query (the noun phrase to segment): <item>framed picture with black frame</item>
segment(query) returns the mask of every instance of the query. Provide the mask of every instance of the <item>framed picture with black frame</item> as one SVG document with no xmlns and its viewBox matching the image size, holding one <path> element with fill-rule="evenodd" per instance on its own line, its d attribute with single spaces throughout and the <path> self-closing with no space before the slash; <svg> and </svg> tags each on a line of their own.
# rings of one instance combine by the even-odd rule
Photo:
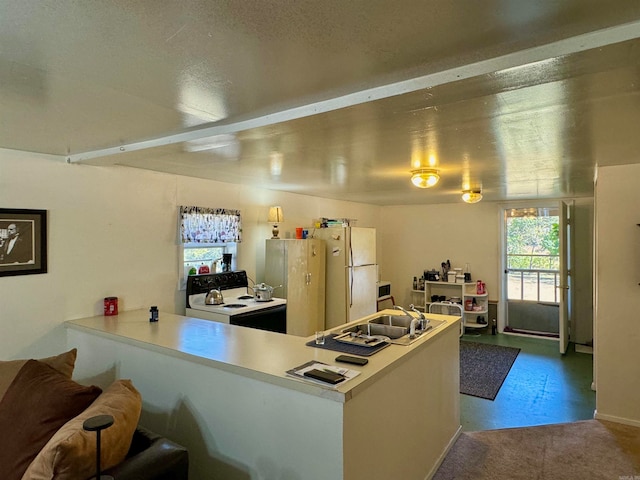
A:
<svg viewBox="0 0 640 480">
<path fill-rule="evenodd" d="M 15 209 L 0 208 L 0 276 L 12 276 L 47 273 L 47 210 Z"/>
</svg>

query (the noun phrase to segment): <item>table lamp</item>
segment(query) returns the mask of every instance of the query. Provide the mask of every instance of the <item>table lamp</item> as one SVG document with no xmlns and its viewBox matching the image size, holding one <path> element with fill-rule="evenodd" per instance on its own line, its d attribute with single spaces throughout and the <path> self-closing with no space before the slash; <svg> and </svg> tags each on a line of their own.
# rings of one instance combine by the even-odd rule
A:
<svg viewBox="0 0 640 480">
<path fill-rule="evenodd" d="M 279 232 L 278 225 L 279 223 L 283 222 L 283 211 L 281 206 L 271 206 L 269 209 L 268 222 L 274 224 L 272 231 L 272 239 L 278 239 Z"/>
</svg>

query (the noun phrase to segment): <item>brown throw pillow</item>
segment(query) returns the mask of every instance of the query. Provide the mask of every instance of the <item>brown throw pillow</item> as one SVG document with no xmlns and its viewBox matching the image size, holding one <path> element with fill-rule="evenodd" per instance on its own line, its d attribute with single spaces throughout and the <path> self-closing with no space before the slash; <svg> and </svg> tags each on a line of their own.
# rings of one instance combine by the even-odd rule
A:
<svg viewBox="0 0 640 480">
<path fill-rule="evenodd" d="M 117 380 L 109 387 L 82 413 L 68 422 L 58 430 L 36 457 L 23 476 L 21 480 L 76 480 L 80 478 L 89 478 L 96 470 L 96 433 L 84 431 L 82 426 L 85 420 L 97 415 L 110 415 L 114 417 L 114 424 L 101 432 L 101 469 L 107 469 L 120 463 L 124 460 L 129 449 L 135 429 L 138 423 L 142 405 L 141 396 L 130 380 Z"/>
<path fill-rule="evenodd" d="M 75 348 L 67 352 L 55 356 L 43 358 L 38 360 L 49 365 L 63 374 L 68 378 L 72 377 L 73 372 L 77 355 L 77 350 Z M 27 359 L 20 359 L 22 360 L 0 361 L 0 401 L 17 374 L 27 361 Z"/>
<path fill-rule="evenodd" d="M 58 429 L 68 421 L 82 412 L 101 394 L 101 388 L 94 386 L 86 387 L 75 382 L 48 365 L 35 360 L 28 360 L 20 370 L 0 402 L 0 477 L 4 480 L 20 480 L 24 472 L 39 452 Z"/>
</svg>

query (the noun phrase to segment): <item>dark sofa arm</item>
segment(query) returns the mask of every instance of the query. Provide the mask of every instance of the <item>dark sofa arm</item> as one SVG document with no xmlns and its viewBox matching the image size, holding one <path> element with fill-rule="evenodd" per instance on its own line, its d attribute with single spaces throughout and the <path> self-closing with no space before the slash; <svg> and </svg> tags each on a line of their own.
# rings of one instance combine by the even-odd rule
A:
<svg viewBox="0 0 640 480">
<path fill-rule="evenodd" d="M 131 446 L 126 459 L 118 465 L 102 473 L 113 476 L 114 480 L 188 480 L 188 451 L 183 447 L 139 425 L 134 434 Z"/>
</svg>

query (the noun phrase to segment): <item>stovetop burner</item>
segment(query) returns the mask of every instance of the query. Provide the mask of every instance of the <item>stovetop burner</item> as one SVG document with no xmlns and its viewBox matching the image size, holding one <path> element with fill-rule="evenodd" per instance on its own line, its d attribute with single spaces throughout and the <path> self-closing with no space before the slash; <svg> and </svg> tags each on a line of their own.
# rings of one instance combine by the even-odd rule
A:
<svg viewBox="0 0 640 480">
<path fill-rule="evenodd" d="M 209 315 L 217 317 L 213 320 L 219 320 L 220 315 L 235 319 L 250 313 L 253 314 L 262 310 L 270 310 L 276 308 L 286 308 L 286 299 L 273 297 L 270 301 L 259 301 L 251 293 L 248 286 L 248 279 L 244 270 L 233 272 L 227 272 L 211 274 L 191 275 L 188 278 L 186 294 L 186 307 L 189 315 L 195 315 L 195 318 L 200 318 L 196 311 L 201 311 L 204 319 L 210 319 Z M 220 289 L 224 297 L 224 303 L 217 305 L 207 305 L 205 301 L 208 294 L 214 288 Z"/>
<path fill-rule="evenodd" d="M 223 304 L 223 307 L 226 308 L 242 308 L 248 306 L 245 304 Z"/>
</svg>

